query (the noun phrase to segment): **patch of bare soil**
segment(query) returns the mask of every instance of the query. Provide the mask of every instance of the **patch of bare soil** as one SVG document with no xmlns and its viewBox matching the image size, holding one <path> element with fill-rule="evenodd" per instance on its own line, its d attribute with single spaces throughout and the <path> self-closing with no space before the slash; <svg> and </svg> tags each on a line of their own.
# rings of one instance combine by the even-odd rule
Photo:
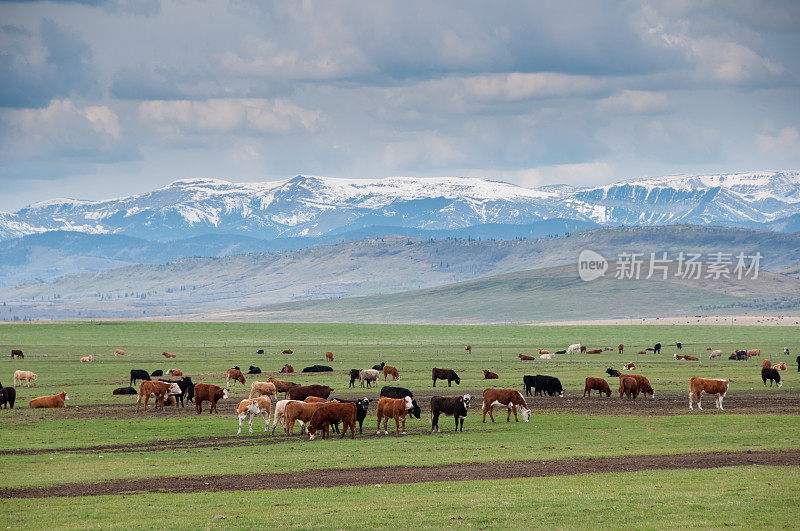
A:
<svg viewBox="0 0 800 531">
<path fill-rule="evenodd" d="M 122 479 L 98 483 L 74 483 L 32 488 L 0 490 L 0 498 L 29 498 L 74 497 L 165 492 L 176 493 L 294 489 L 433 482 L 563 476 L 594 473 L 613 473 L 652 470 L 703 469 L 745 465 L 767 465 L 800 466 L 800 451 L 747 452 L 716 452 L 669 455 L 649 455 L 541 461 L 520 461 L 489 463 L 466 463 L 428 467 L 402 467 L 323 469 L 296 473 L 161 477 L 157 483 L 150 479 Z"/>
</svg>

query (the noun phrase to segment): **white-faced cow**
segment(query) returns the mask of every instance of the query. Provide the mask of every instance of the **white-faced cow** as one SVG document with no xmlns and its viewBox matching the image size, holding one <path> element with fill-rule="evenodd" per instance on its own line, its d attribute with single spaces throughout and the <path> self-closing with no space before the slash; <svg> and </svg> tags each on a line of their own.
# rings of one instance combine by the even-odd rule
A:
<svg viewBox="0 0 800 531">
<path fill-rule="evenodd" d="M 508 389 L 488 388 L 483 393 L 483 423 L 488 412 L 493 423 L 495 421 L 493 415 L 493 408 L 496 406 L 504 406 L 508 409 L 507 422 L 510 422 L 510 417 L 512 410 L 518 423 L 517 408 L 521 411 L 524 421 L 529 423 L 531 410 L 527 406 L 524 398 L 518 390 Z"/>
</svg>

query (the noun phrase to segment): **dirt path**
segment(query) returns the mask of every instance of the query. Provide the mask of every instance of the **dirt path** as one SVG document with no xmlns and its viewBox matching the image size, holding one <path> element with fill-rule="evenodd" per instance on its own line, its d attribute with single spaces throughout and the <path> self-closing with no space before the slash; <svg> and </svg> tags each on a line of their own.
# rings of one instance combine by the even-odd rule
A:
<svg viewBox="0 0 800 531">
<path fill-rule="evenodd" d="M 467 463 L 429 467 L 404 467 L 325 469 L 297 473 L 161 477 L 157 483 L 150 479 L 133 480 L 123 479 L 97 483 L 80 484 L 74 483 L 32 488 L 0 490 L 0 499 L 21 498 L 75 497 L 162 492 L 177 493 L 291 489 L 433 482 L 563 476 L 593 473 L 629 472 L 647 470 L 703 469 L 742 465 L 767 465 L 800 466 L 800 451 L 747 452 L 720 452 L 668 455 L 650 455 L 540 461 L 522 461 L 491 463 Z"/>
</svg>

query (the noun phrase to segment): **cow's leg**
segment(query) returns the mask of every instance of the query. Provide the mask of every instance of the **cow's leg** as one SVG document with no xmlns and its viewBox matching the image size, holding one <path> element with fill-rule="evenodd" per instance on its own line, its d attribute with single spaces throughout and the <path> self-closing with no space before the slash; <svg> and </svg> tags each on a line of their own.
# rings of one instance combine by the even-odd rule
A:
<svg viewBox="0 0 800 531">
<path fill-rule="evenodd" d="M 431 432 L 436 431 L 437 427 L 438 419 L 439 414 L 436 412 L 431 414 Z"/>
<path fill-rule="evenodd" d="M 485 419 L 487 411 L 487 409 L 485 405 L 483 408 L 483 417 L 482 422 L 485 423 Z"/>
<path fill-rule="evenodd" d="M 388 422 L 389 418 L 390 417 L 386 416 L 384 418 L 384 434 L 387 435 L 388 435 Z"/>
<path fill-rule="evenodd" d="M 511 409 L 510 405 L 507 409 L 507 422 L 510 422 Z"/>
<path fill-rule="evenodd" d="M 239 416 L 239 428 L 237 432 L 237 435 L 240 435 L 242 424 L 242 418 L 240 414 Z"/>
<path fill-rule="evenodd" d="M 452 381 L 449 379 L 448 380 L 448 387 L 452 387 L 451 386 Z"/>
<path fill-rule="evenodd" d="M 696 398 L 697 406 L 699 410 L 702 410 L 701 402 L 702 394 L 703 391 L 701 389 L 697 394 Z"/>
<path fill-rule="evenodd" d="M 693 397 L 693 393 L 691 390 L 689 393 L 689 409 L 692 410 L 693 410 L 693 403 L 692 405 Z"/>
<path fill-rule="evenodd" d="M 254 416 L 250 416 L 249 419 L 249 432 L 251 436 L 253 432 L 252 425 L 253 420 Z"/>
<path fill-rule="evenodd" d="M 382 417 L 379 413 L 377 416 L 377 430 L 376 435 L 380 435 L 380 429 Z"/>
<path fill-rule="evenodd" d="M 513 408 L 513 412 L 515 417 L 515 422 L 518 422 L 517 407 L 515 403 L 512 407 Z"/>
<path fill-rule="evenodd" d="M 402 419 L 402 434 L 404 435 L 406 434 L 405 429 L 405 425 L 406 419 L 404 416 Z"/>
</svg>

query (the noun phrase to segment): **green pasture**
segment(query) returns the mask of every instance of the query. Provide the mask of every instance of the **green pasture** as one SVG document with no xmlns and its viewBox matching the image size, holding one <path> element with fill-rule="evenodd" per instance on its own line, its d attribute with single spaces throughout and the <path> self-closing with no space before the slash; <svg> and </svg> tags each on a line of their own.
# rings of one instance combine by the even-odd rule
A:
<svg viewBox="0 0 800 531">
<path fill-rule="evenodd" d="M 557 477 L 458 482 L 442 482 L 299 490 L 246 491 L 186 494 L 165 493 L 81 498 L 22 499 L 0 501 L 0 511 L 7 526 L 23 529 L 41 529 L 56 526 L 60 529 L 135 528 L 254 528 L 273 527 L 362 529 L 366 527 L 395 528 L 399 523 L 412 528 L 436 528 L 457 527 L 517 529 L 531 527 L 579 529 L 657 529 L 712 528 L 773 529 L 795 527 L 800 505 L 800 470 L 796 467 L 765 467 L 743 466 L 706 470 L 649 471 Z"/>
</svg>

